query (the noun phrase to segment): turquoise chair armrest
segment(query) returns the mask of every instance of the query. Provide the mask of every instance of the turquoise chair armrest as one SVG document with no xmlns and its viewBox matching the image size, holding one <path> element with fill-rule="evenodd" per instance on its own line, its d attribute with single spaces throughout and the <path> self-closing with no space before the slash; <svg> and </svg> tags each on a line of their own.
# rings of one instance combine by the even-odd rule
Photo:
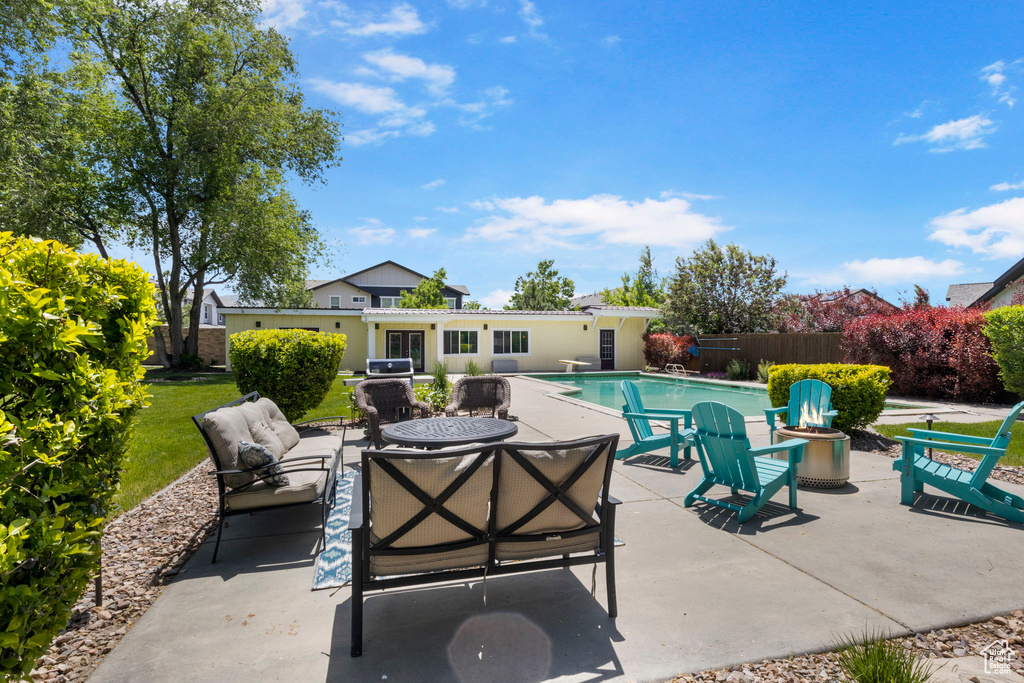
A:
<svg viewBox="0 0 1024 683">
<path fill-rule="evenodd" d="M 788 410 L 788 407 L 784 406 L 783 407 L 764 409 L 765 414 L 766 416 L 770 415 L 775 416 Z"/>
<path fill-rule="evenodd" d="M 962 444 L 909 437 L 897 436 L 896 439 L 906 444 L 914 445 L 946 451 L 974 454 L 986 456 L 989 455 L 997 455 L 1002 456 L 1005 452 L 1005 448 L 998 448 L 969 444 Z"/>
<path fill-rule="evenodd" d="M 831 410 L 824 413 L 823 417 L 831 418 L 835 419 L 834 418 L 838 416 L 838 411 L 836 410 Z"/>
<path fill-rule="evenodd" d="M 911 433 L 913 438 L 932 440 L 938 438 L 948 441 L 979 445 L 986 445 L 991 444 L 992 440 L 991 438 L 972 436 L 953 433 L 935 431 L 917 428 L 911 428 L 907 430 Z"/>
<path fill-rule="evenodd" d="M 768 455 L 773 453 L 791 450 L 797 447 L 803 446 L 809 443 L 808 440 L 796 438 L 784 441 L 777 444 L 756 448 L 751 448 L 749 453 L 754 456 L 759 456 Z"/>
<path fill-rule="evenodd" d="M 688 409 L 645 409 L 645 412 L 649 414 L 655 414 L 672 415 L 682 417 L 692 416 L 692 411 Z"/>
</svg>

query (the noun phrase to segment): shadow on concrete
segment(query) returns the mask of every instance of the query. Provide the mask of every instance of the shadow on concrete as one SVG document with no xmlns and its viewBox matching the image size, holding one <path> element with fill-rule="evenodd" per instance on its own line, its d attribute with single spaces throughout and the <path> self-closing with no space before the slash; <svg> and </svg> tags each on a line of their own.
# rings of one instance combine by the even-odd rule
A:
<svg viewBox="0 0 1024 683">
<path fill-rule="evenodd" d="M 752 535 L 786 527 L 801 526 L 820 519 L 819 516 L 808 514 L 798 507 L 795 511 L 784 504 L 769 501 L 756 513 L 754 517 L 743 524 L 738 523 L 738 512 L 702 502 L 695 503 L 690 509 L 708 526 L 737 535 Z M 752 496 L 739 493 L 725 496 L 717 499 L 736 505 L 743 506 L 752 501 Z"/>
<path fill-rule="evenodd" d="M 829 495 L 852 495 L 860 492 L 860 488 L 854 484 L 849 482 L 839 487 L 815 487 L 802 485 L 798 487 L 800 492 L 806 491 L 810 493 Z"/>
<path fill-rule="evenodd" d="M 573 571 L 563 569 L 494 578 L 478 581 L 367 594 L 364 604 L 364 654 L 356 659 L 350 656 L 351 598 L 336 606 L 327 681 L 413 680 L 470 683 L 497 681 L 523 683 L 584 674 L 587 681 L 600 681 L 621 677 L 624 672 L 613 645 L 624 640 L 601 602 L 594 598 Z"/>
<path fill-rule="evenodd" d="M 908 508 L 910 512 L 918 514 L 942 517 L 976 523 L 1007 527 L 1024 530 L 1024 525 L 1006 520 L 957 498 L 937 495 L 925 492 L 915 494 L 914 504 Z"/>
<path fill-rule="evenodd" d="M 656 469 L 660 471 L 677 474 L 683 474 L 695 467 L 699 467 L 699 463 L 697 459 L 686 460 L 679 456 L 678 467 L 674 468 L 670 468 L 670 457 L 652 454 L 636 455 L 623 462 L 624 465 L 642 467 L 646 469 Z"/>
</svg>

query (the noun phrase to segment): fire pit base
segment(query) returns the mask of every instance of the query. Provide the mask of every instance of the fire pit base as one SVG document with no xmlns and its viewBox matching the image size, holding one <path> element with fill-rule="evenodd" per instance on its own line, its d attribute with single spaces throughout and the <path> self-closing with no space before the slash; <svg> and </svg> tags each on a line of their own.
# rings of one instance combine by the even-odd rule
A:
<svg viewBox="0 0 1024 683">
<path fill-rule="evenodd" d="M 837 429 L 817 427 L 797 427 L 785 426 L 774 431 L 773 443 L 779 443 L 786 440 L 797 438 L 807 439 L 809 443 L 805 446 L 803 456 L 797 470 L 798 485 L 819 488 L 836 488 L 844 486 L 849 481 L 850 459 L 850 437 Z M 771 457 L 781 460 L 788 460 L 788 453 L 776 453 Z"/>
</svg>

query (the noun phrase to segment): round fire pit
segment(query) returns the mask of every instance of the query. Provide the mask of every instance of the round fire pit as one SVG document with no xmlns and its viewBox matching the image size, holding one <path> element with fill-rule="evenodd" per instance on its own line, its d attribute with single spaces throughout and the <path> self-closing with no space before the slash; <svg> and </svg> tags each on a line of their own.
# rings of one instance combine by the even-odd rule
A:
<svg viewBox="0 0 1024 683">
<path fill-rule="evenodd" d="M 786 440 L 796 438 L 806 439 L 809 443 L 804 447 L 803 457 L 797 468 L 797 480 L 800 485 L 821 488 L 836 488 L 845 485 L 849 478 L 850 437 L 839 430 L 821 427 L 784 426 L 774 432 L 773 443 L 779 443 Z M 782 460 L 788 460 L 788 453 L 776 453 L 771 457 Z"/>
</svg>

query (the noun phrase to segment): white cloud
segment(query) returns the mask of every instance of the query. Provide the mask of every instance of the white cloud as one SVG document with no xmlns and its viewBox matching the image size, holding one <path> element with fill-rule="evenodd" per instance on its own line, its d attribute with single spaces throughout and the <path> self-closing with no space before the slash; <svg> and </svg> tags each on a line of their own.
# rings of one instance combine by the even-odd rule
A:
<svg viewBox="0 0 1024 683">
<path fill-rule="evenodd" d="M 608 35 L 601 40 L 601 44 L 606 47 L 613 47 L 618 45 L 622 40 L 620 36 L 616 35 Z"/>
<path fill-rule="evenodd" d="M 416 221 L 421 222 L 429 220 L 429 218 L 425 216 L 415 216 L 413 219 Z"/>
<path fill-rule="evenodd" d="M 394 81 L 403 81 L 407 79 L 418 79 L 424 82 L 428 91 L 432 96 L 439 97 L 444 95 L 455 81 L 456 75 L 455 69 L 451 66 L 442 64 L 428 64 L 421 59 L 405 55 L 396 54 L 389 49 L 385 49 L 364 54 L 363 58 L 385 73 L 386 77 Z"/>
<path fill-rule="evenodd" d="M 436 207 L 436 211 L 447 213 L 460 213 L 460 209 L 456 206 L 451 207 Z"/>
<path fill-rule="evenodd" d="M 505 44 L 512 44 L 517 42 L 517 36 L 513 35 L 508 36 L 500 37 L 499 42 Z"/>
<path fill-rule="evenodd" d="M 964 272 L 964 264 L 957 260 L 949 259 L 938 261 L 919 256 L 912 257 L 880 258 L 848 261 L 835 268 L 802 276 L 805 283 L 821 286 L 836 286 L 845 285 L 862 286 L 870 288 L 890 285 L 916 283 L 956 276 Z"/>
<path fill-rule="evenodd" d="M 439 178 L 429 182 L 421 186 L 421 189 L 428 190 L 433 190 L 442 186 L 447 182 L 443 179 Z"/>
<path fill-rule="evenodd" d="M 367 220 L 365 225 L 350 229 L 349 231 L 361 246 L 369 246 L 387 244 L 393 241 L 395 234 L 394 228 L 385 227 L 380 220 L 372 218 Z"/>
<path fill-rule="evenodd" d="M 933 145 L 930 151 L 945 152 L 956 150 L 966 150 L 986 147 L 983 137 L 995 131 L 994 122 L 981 113 L 973 116 L 937 125 L 922 135 L 900 135 L 894 142 L 894 146 L 910 142 L 924 141 Z"/>
<path fill-rule="evenodd" d="M 374 20 L 364 21 L 354 26 L 346 25 L 346 32 L 351 35 L 362 36 L 389 35 L 393 36 L 402 35 L 421 34 L 426 32 L 429 28 L 419 18 L 416 8 L 406 2 L 396 6 L 384 16 Z"/>
<path fill-rule="evenodd" d="M 263 14 L 262 25 L 272 27 L 279 30 L 295 27 L 307 14 L 307 0 L 263 0 L 262 4 Z"/>
<path fill-rule="evenodd" d="M 496 86 L 482 90 L 480 99 L 473 102 L 461 103 L 449 98 L 439 103 L 454 108 L 464 113 L 458 122 L 462 125 L 480 128 L 479 124 L 482 120 L 491 116 L 497 109 L 509 106 L 515 101 L 508 97 L 509 91 L 501 86 Z"/>
<path fill-rule="evenodd" d="M 485 309 L 502 309 L 504 305 L 508 304 L 514 292 L 509 290 L 496 289 L 478 300 Z"/>
<path fill-rule="evenodd" d="M 427 112 L 423 107 L 411 107 L 402 102 L 392 88 L 384 86 L 373 86 L 361 83 L 334 82 L 323 79 L 314 78 L 309 81 L 313 88 L 343 105 L 349 106 L 361 112 L 380 116 L 376 126 L 366 129 L 362 129 L 346 135 L 346 141 L 354 145 L 379 143 L 403 134 L 418 136 L 426 136 L 435 132 L 436 128 L 432 122 L 423 119 Z"/>
<path fill-rule="evenodd" d="M 547 35 L 541 32 L 540 28 L 544 23 L 534 3 L 530 0 L 520 0 L 520 7 L 519 16 L 527 26 L 528 35 L 534 38 L 541 39 L 547 39 Z"/>
<path fill-rule="evenodd" d="M 583 199 L 560 199 L 549 202 L 540 196 L 505 198 L 497 198 L 475 202 L 472 208 L 492 214 L 467 231 L 467 236 L 496 241 L 517 241 L 522 248 L 530 250 L 553 246 L 571 248 L 590 245 L 596 240 L 604 244 L 623 245 L 662 245 L 678 247 L 690 247 L 729 229 L 716 218 L 693 212 L 689 201 L 679 198 L 671 198 L 661 201 L 648 198 L 636 203 L 614 195 L 602 194 Z"/>
<path fill-rule="evenodd" d="M 687 192 L 679 192 L 671 190 L 661 191 L 660 196 L 661 199 L 666 199 L 675 197 L 679 197 L 690 200 L 710 200 L 721 199 L 722 197 L 718 195 L 703 194 Z"/>
<path fill-rule="evenodd" d="M 382 130 L 375 128 L 370 129 L 361 129 L 350 133 L 346 133 L 344 137 L 346 142 L 353 146 L 359 146 L 369 144 L 378 144 L 400 135 L 399 131 L 393 130 Z"/>
<path fill-rule="evenodd" d="M 1015 183 L 1003 182 L 990 186 L 989 190 L 998 191 L 1008 191 L 1024 189 L 1024 181 Z"/>
<path fill-rule="evenodd" d="M 932 219 L 929 225 L 932 231 L 928 238 L 953 247 L 966 247 L 975 252 L 996 258 L 1007 257 L 1019 257 L 1024 255 L 1024 198 L 1018 197 L 970 211 L 962 208 Z"/>
<path fill-rule="evenodd" d="M 1012 108 L 1017 101 L 1011 93 L 1017 88 L 1007 85 L 1007 70 L 1014 70 L 1023 60 L 1017 60 L 1009 64 L 1001 60 L 982 68 L 979 73 L 980 79 L 992 87 L 992 94 L 1001 102 Z"/>
<path fill-rule="evenodd" d="M 413 239 L 422 239 L 430 236 L 437 232 L 437 228 L 414 228 L 408 230 L 409 237 Z"/>
</svg>

